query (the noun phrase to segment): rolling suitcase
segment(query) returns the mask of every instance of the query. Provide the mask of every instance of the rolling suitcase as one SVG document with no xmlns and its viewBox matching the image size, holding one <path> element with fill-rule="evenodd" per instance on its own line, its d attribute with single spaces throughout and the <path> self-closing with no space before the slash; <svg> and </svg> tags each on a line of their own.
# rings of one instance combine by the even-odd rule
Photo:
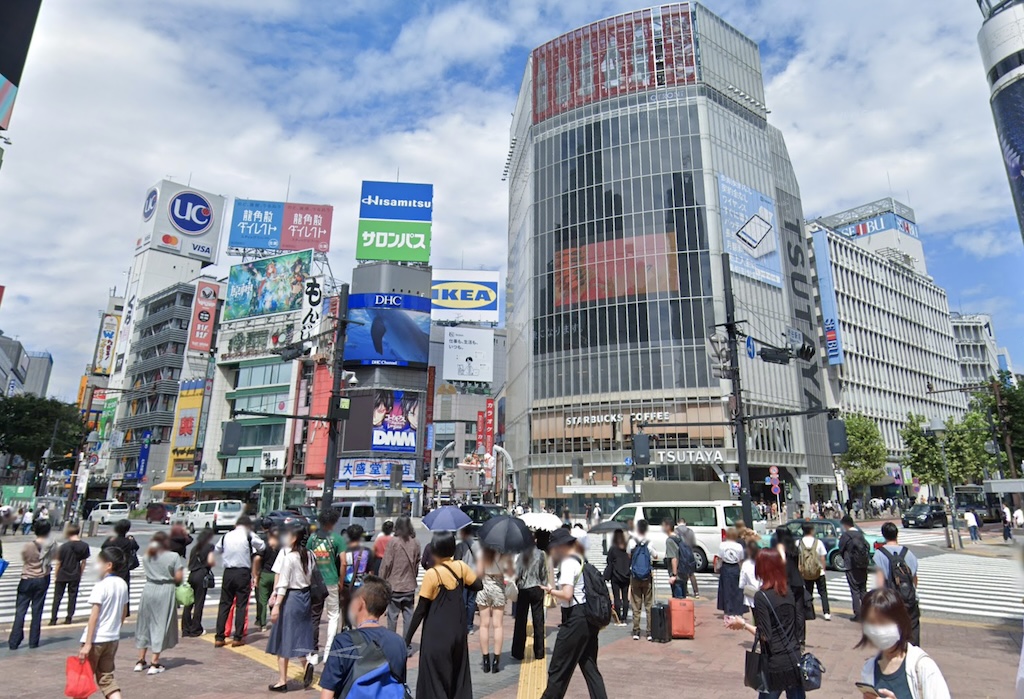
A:
<svg viewBox="0 0 1024 699">
<path fill-rule="evenodd" d="M 651 612 L 651 629 L 653 641 L 660 643 L 668 643 L 672 641 L 670 611 L 669 606 L 661 602 L 657 602 L 652 605 Z"/>
<path fill-rule="evenodd" d="M 695 635 L 695 610 L 693 601 L 690 599 L 671 599 L 670 604 L 671 636 L 675 639 L 692 639 Z"/>
</svg>

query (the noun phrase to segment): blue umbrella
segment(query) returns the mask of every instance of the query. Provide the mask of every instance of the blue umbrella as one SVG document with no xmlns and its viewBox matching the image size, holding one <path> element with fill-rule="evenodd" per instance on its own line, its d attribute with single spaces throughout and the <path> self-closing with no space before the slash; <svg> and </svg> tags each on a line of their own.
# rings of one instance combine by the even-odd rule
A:
<svg viewBox="0 0 1024 699">
<path fill-rule="evenodd" d="M 423 524 L 428 530 L 435 531 L 456 531 L 466 526 L 472 522 L 471 518 L 458 507 L 449 505 L 433 510 L 426 515 L 422 520 Z"/>
</svg>

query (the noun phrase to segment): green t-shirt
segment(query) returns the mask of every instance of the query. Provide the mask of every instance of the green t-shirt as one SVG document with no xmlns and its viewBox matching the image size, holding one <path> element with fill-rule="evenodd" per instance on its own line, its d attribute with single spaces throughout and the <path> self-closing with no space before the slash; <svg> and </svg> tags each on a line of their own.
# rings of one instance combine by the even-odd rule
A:
<svg viewBox="0 0 1024 699">
<path fill-rule="evenodd" d="M 327 586 L 337 586 L 339 582 L 338 555 L 345 551 L 346 545 L 344 540 L 339 534 L 332 532 L 322 537 L 316 534 L 310 536 L 307 543 L 307 549 L 313 553 L 318 567 Z"/>
</svg>

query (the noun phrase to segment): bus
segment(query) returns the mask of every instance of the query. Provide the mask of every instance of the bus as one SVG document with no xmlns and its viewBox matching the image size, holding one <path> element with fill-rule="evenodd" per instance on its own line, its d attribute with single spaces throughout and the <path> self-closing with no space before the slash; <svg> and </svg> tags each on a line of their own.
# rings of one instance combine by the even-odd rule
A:
<svg viewBox="0 0 1024 699">
<path fill-rule="evenodd" d="M 958 513 L 962 513 L 969 509 L 973 510 L 986 522 L 1001 522 L 1001 510 L 997 498 L 990 494 L 986 494 L 982 485 L 967 484 L 954 486 L 954 491 L 956 498 Z"/>
</svg>

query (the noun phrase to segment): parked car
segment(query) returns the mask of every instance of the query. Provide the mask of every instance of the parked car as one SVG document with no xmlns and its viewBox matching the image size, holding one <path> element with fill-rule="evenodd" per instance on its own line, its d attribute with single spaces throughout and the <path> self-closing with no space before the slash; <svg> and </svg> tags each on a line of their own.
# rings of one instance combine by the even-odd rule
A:
<svg viewBox="0 0 1024 699">
<path fill-rule="evenodd" d="M 177 506 L 173 513 L 172 512 L 168 523 L 172 526 L 179 525 L 187 528 L 189 524 L 189 515 L 197 509 L 198 503 L 186 503 Z"/>
<path fill-rule="evenodd" d="M 170 524 L 171 517 L 177 507 L 172 504 L 168 504 L 160 502 L 156 502 L 147 504 L 146 519 L 146 523 L 157 523 Z"/>
<path fill-rule="evenodd" d="M 475 534 L 484 523 L 496 516 L 509 515 L 507 508 L 494 504 L 465 504 L 459 507 L 464 512 L 471 518 L 472 522 L 468 527 L 471 532 Z"/>
<path fill-rule="evenodd" d="M 738 501 L 717 500 L 713 501 L 672 501 L 632 503 L 619 507 L 607 521 L 601 523 L 590 531 L 605 535 L 601 545 L 606 553 L 615 529 L 627 529 L 629 523 L 644 519 L 650 526 L 648 534 L 652 558 L 657 565 L 664 563 L 667 536 L 662 531 L 661 522 L 668 517 L 677 522 L 684 520 L 695 535 L 697 544 L 693 550 L 699 572 L 707 571 L 725 536 L 726 530 L 742 518 L 742 504 Z M 766 523 L 755 508 L 753 514 L 754 520 L 748 526 L 761 534 L 766 531 Z"/>
<path fill-rule="evenodd" d="M 368 501 L 342 501 L 331 504 L 334 508 L 338 509 L 340 517 L 335 529 L 339 533 L 355 523 L 363 527 L 365 540 L 371 540 L 376 533 L 376 527 L 375 508 L 373 503 Z"/>
<path fill-rule="evenodd" d="M 216 501 L 199 502 L 188 518 L 188 528 L 191 533 L 207 528 L 211 528 L 216 531 L 227 531 L 234 528 L 238 519 L 245 511 L 244 503 L 239 500 L 214 500 Z"/>
<path fill-rule="evenodd" d="M 103 524 L 109 524 L 129 517 L 130 509 L 127 503 L 115 501 L 105 501 L 96 505 L 90 513 L 88 520 Z"/>
<path fill-rule="evenodd" d="M 260 518 L 260 529 L 264 530 L 272 528 L 280 528 L 287 522 L 297 520 L 305 524 L 310 531 L 315 530 L 317 519 L 314 511 L 312 518 L 308 515 L 301 512 L 296 508 L 272 511 Z"/>
<path fill-rule="evenodd" d="M 902 515 L 902 524 L 904 528 L 911 528 L 915 527 L 928 528 L 932 528 L 936 526 L 948 526 L 948 516 L 943 505 L 939 504 L 926 504 L 920 503 L 914 505 Z"/>
<path fill-rule="evenodd" d="M 815 525 L 815 535 L 824 544 L 826 551 L 826 564 L 828 568 L 841 572 L 846 570 L 844 561 L 838 550 L 839 540 L 843 532 L 840 521 L 835 519 L 813 518 L 792 519 L 783 525 L 792 532 L 794 537 L 798 539 L 803 536 L 803 524 L 808 523 Z M 877 549 L 884 545 L 884 538 L 876 535 L 871 535 L 864 533 L 865 539 L 872 550 Z M 767 547 L 772 545 L 773 534 L 764 534 L 761 538 L 761 547 Z"/>
</svg>

